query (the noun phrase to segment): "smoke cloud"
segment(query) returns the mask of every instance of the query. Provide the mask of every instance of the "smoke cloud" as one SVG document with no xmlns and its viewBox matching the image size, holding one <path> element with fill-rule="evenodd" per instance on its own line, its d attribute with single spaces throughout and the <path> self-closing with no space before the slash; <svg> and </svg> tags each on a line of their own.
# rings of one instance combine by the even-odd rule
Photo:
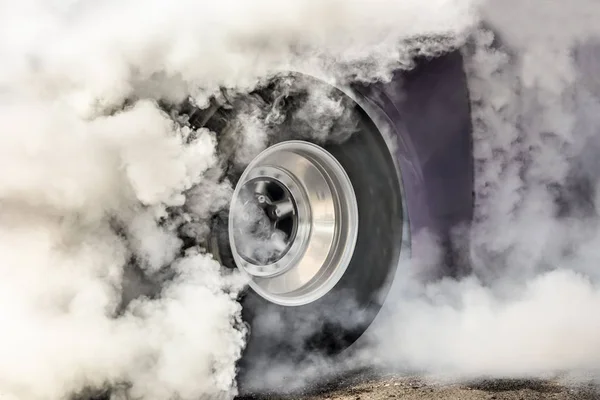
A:
<svg viewBox="0 0 600 400">
<path fill-rule="evenodd" d="M 207 110 L 224 96 L 244 95 L 284 71 L 302 71 L 332 82 L 386 80 L 396 68 L 410 69 L 415 54 L 436 54 L 463 44 L 474 112 L 477 206 L 470 247 L 473 273 L 464 279 L 422 283 L 401 267 L 385 309 L 366 342 L 367 357 L 361 352 L 335 366 L 320 359 L 311 365 L 310 373 L 371 365 L 469 378 L 483 376 L 504 377 L 596 373 L 600 354 L 599 286 L 597 153 L 600 148 L 600 28 L 600 9 L 594 0 L 559 1 L 507 0 L 482 2 L 473 0 L 397 1 L 338 0 L 104 1 L 29 0 L 0 2 L 0 275 L 0 395 L 16 399 L 55 399 L 109 389 L 115 398 L 230 398 L 236 394 L 236 366 L 248 336 L 237 298 L 247 283 L 242 275 L 222 267 L 206 250 L 212 216 L 227 209 L 232 190 L 226 168 L 240 169 L 268 144 L 282 116 L 253 97 L 242 96 L 234 130 L 198 129 L 169 105 L 187 102 Z M 300 134 L 321 141 L 344 114 L 330 93 L 314 89 L 296 115 Z M 280 375 L 265 370 L 263 386 L 268 386 L 292 367 L 278 365 Z M 472 30 L 480 16 L 498 35 L 486 29 Z M 426 260 L 410 260 L 410 269 L 418 270 Z M 351 325 L 352 312 L 343 315 Z"/>
<path fill-rule="evenodd" d="M 331 81 L 387 79 L 395 68 L 410 68 L 414 54 L 434 54 L 462 43 L 476 19 L 475 2 L 464 0 L 408 1 L 310 0 L 138 1 L 107 1 L 28 0 L 0 2 L 0 184 L 0 393 L 10 399 L 56 399 L 110 390 L 115 398 L 168 399 L 227 398 L 236 394 L 235 365 L 243 349 L 247 332 L 237 299 L 246 282 L 240 274 L 220 266 L 205 248 L 212 216 L 227 207 L 232 189 L 224 170 L 229 163 L 241 167 L 268 144 L 261 113 L 248 112 L 237 135 L 223 135 L 238 144 L 228 149 L 215 130 L 197 129 L 171 106 L 185 101 L 207 110 L 224 92 L 243 94 L 286 70 L 313 73 Z M 341 115 L 335 103 L 319 101 L 315 94 L 298 116 L 318 132 L 330 129 L 326 119 L 307 120 L 314 115 Z M 447 41 L 414 39 L 421 36 L 446 37 Z"/>
<path fill-rule="evenodd" d="M 473 225 L 468 232 L 470 265 L 467 277 L 425 282 L 420 278 L 422 270 L 437 270 L 444 261 L 435 239 L 422 231 L 415 240 L 430 248 L 430 259 L 403 259 L 383 309 L 372 327 L 350 353 L 334 362 L 317 357 L 302 367 L 281 362 L 274 368 L 264 368 L 258 386 L 290 391 L 347 372 L 366 367 L 429 377 L 438 382 L 490 378 L 551 378 L 570 383 L 598 382 L 600 357 L 600 319 L 596 310 L 600 307 L 599 199 L 600 103 L 600 29 L 596 22 L 600 16 L 600 5 L 593 0 L 561 1 L 491 1 L 481 7 L 484 28 L 474 28 L 463 50 L 469 82 L 474 130 L 476 209 Z M 457 236 L 466 234 L 461 227 L 457 227 Z"/>
<path fill-rule="evenodd" d="M 597 159 L 600 129 L 598 79 L 600 64 L 600 31 L 595 21 L 600 15 L 600 7 L 596 2 L 581 0 L 568 3 L 558 1 L 490 1 L 483 8 L 484 19 L 495 32 L 485 29 L 477 30 L 465 50 L 473 110 L 476 166 L 476 218 L 470 234 L 473 274 L 461 280 L 451 279 L 420 285 L 403 276 L 397 277 L 396 297 L 389 300 L 390 318 L 382 322 L 372 340 L 383 365 L 410 371 L 422 371 L 468 379 L 486 376 L 505 378 L 526 377 L 597 377 L 600 354 L 600 319 L 596 311 L 600 297 L 598 258 L 598 188 Z M 417 270 L 423 267 L 418 260 L 411 265 Z"/>
</svg>

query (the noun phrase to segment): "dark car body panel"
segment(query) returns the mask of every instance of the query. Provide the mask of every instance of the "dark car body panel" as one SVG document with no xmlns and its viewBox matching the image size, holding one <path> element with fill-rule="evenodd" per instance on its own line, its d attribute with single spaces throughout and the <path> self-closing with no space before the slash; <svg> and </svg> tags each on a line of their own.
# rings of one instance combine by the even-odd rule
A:
<svg viewBox="0 0 600 400">
<path fill-rule="evenodd" d="M 427 257 L 431 250 L 430 243 L 421 240 L 422 233 L 427 232 L 429 238 L 434 237 L 445 249 L 446 257 L 456 257 L 452 253 L 459 247 L 464 248 L 466 236 L 454 234 L 459 228 L 468 226 L 473 216 L 474 198 L 474 172 L 472 130 L 468 84 L 461 53 L 457 51 L 436 58 L 419 60 L 416 67 L 409 72 L 397 71 L 390 82 L 374 84 L 359 90 L 367 102 L 381 110 L 398 139 L 396 153 L 403 181 L 406 206 L 410 223 L 411 243 L 413 258 Z M 454 265 L 450 262 L 440 271 L 442 275 L 452 274 L 465 265 Z"/>
</svg>

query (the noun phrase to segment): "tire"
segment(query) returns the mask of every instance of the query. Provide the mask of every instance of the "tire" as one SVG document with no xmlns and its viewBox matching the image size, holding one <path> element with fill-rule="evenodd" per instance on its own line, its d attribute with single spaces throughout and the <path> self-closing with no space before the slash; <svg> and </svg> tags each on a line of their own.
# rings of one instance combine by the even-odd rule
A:
<svg viewBox="0 0 600 400">
<path fill-rule="evenodd" d="M 386 142 L 375 125 L 361 108 L 356 105 L 354 111 L 358 118 L 358 131 L 342 144 L 327 143 L 323 146 L 342 166 L 350 179 L 355 192 L 358 209 L 358 235 L 354 252 L 345 273 L 332 290 L 314 302 L 300 306 L 291 307 L 272 303 L 252 290 L 248 291 L 243 300 L 244 319 L 250 325 L 250 335 L 243 361 L 255 365 L 259 359 L 269 363 L 279 363 L 300 362 L 316 353 L 329 356 L 336 354 L 348 347 L 368 328 L 380 309 L 399 261 L 403 227 L 402 188 L 392 155 Z"/>
<path fill-rule="evenodd" d="M 354 188 L 358 211 L 358 234 L 354 251 L 345 273 L 333 289 L 316 301 L 298 306 L 277 305 L 249 288 L 242 300 L 244 319 L 249 327 L 248 343 L 240 363 L 240 388 L 242 392 L 252 392 L 279 384 L 284 385 L 285 369 L 301 363 L 324 357 L 333 357 L 349 347 L 364 333 L 380 311 L 396 274 L 402 274 L 405 268 L 399 264 L 402 251 L 410 251 L 413 258 L 428 257 L 430 242 L 421 240 L 424 231 L 437 239 L 443 250 L 444 262 L 434 271 L 427 271 L 428 277 L 457 276 L 469 265 L 457 256 L 466 244 L 466 236 L 456 238 L 455 227 L 469 225 L 473 215 L 473 163 L 470 110 L 466 78 L 461 53 L 455 52 L 434 59 L 420 60 L 416 68 L 407 73 L 397 72 L 390 83 L 352 87 L 350 107 L 357 123 L 357 132 L 342 143 L 336 140 L 319 144 L 343 167 Z M 221 239 L 217 246 L 220 259 L 226 264 L 234 261 L 225 233 L 228 225 L 226 215 L 214 230 Z M 284 130 L 271 144 L 306 137 L 295 137 L 292 130 Z M 263 371 L 280 368 L 282 373 L 273 382 L 265 382 Z"/>
</svg>

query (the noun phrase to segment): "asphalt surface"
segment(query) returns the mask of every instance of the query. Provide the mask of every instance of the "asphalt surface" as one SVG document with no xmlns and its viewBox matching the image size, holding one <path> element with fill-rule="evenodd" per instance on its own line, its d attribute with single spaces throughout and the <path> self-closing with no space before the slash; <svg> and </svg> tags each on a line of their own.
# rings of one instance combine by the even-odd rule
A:
<svg viewBox="0 0 600 400">
<path fill-rule="evenodd" d="M 363 400 L 371 399 L 376 400 L 388 399 L 419 400 L 543 400 L 547 399 L 560 400 L 600 400 L 600 387 L 591 385 L 566 386 L 557 382 L 533 380 L 491 380 L 459 384 L 437 384 L 430 381 L 426 382 L 416 377 L 398 377 L 391 376 L 372 379 L 361 379 L 351 378 L 347 380 L 343 379 L 331 385 L 316 392 L 284 396 L 272 395 L 239 397 L 239 400 Z"/>
</svg>

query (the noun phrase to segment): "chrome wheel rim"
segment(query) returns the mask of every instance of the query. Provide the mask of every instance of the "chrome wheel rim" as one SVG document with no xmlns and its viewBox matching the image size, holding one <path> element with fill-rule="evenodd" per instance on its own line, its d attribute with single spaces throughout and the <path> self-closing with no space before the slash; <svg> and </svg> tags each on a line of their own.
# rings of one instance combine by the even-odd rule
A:
<svg viewBox="0 0 600 400">
<path fill-rule="evenodd" d="M 358 208 L 355 193 L 350 180 L 341 164 L 329 153 L 318 145 L 302 141 L 286 141 L 273 146 L 259 154 L 247 167 L 235 188 L 229 214 L 229 238 L 233 257 L 237 267 L 250 277 L 250 286 L 258 294 L 270 302 L 286 306 L 300 306 L 316 301 L 331 291 L 343 276 L 352 258 L 358 235 Z"/>
</svg>

